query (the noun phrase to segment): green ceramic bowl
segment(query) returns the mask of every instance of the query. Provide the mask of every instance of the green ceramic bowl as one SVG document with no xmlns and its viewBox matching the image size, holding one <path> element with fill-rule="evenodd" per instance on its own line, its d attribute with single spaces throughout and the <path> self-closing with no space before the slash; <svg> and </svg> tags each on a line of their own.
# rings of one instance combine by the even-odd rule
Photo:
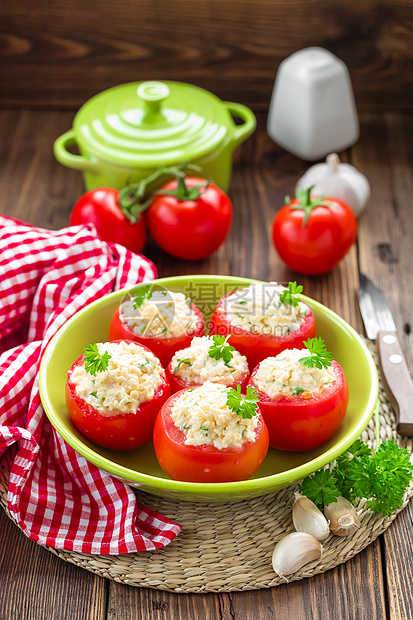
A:
<svg viewBox="0 0 413 620">
<path fill-rule="evenodd" d="M 343 319 L 321 304 L 303 296 L 314 312 L 318 334 L 324 338 L 327 348 L 342 366 L 348 380 L 350 395 L 348 410 L 343 423 L 334 437 L 318 449 L 303 453 L 283 452 L 271 448 L 263 464 L 252 478 L 245 481 L 226 483 L 191 483 L 171 480 L 163 472 L 157 462 L 152 443 L 130 452 L 113 451 L 99 447 L 78 432 L 70 420 L 65 402 L 65 386 L 67 371 L 86 345 L 92 342 L 107 341 L 110 318 L 125 295 L 125 291 L 118 291 L 95 302 L 72 317 L 56 334 L 45 351 L 40 370 L 40 394 L 46 414 L 57 431 L 69 444 L 89 461 L 130 485 L 152 494 L 184 500 L 213 502 L 234 501 L 260 496 L 282 488 L 310 474 L 331 461 L 344 451 L 362 432 L 371 418 L 378 396 L 378 380 L 376 368 L 368 349 L 358 335 Z M 231 277 L 201 275 L 160 279 L 156 282 L 172 291 L 182 291 L 198 305 L 208 322 L 216 304 L 222 295 L 237 288 L 248 286 L 250 280 Z"/>
</svg>

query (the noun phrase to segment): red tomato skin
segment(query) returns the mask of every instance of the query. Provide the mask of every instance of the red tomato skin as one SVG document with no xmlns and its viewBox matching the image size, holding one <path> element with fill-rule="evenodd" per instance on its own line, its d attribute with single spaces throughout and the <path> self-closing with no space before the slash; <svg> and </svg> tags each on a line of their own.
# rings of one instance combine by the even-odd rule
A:
<svg viewBox="0 0 413 620">
<path fill-rule="evenodd" d="M 190 482 L 206 483 L 229 482 L 249 479 L 257 470 L 262 463 L 267 453 L 269 442 L 268 431 L 260 412 L 256 434 L 257 438 L 255 442 L 249 442 L 240 448 L 230 447 L 220 450 L 210 444 L 201 446 L 185 446 L 185 434 L 176 427 L 170 415 L 171 408 L 176 400 L 186 390 L 182 390 L 171 396 L 161 408 L 155 422 L 153 438 L 153 443 L 158 462 L 165 473 L 172 479 Z"/>
<path fill-rule="evenodd" d="M 134 225 L 126 218 L 118 204 L 117 199 L 120 192 L 114 188 L 106 187 L 101 187 L 86 192 L 75 204 L 70 217 L 70 225 L 77 225 L 90 223 L 94 224 L 101 239 L 107 242 L 111 242 L 118 243 L 135 253 L 140 253 L 145 246 L 147 235 L 146 231 L 145 214 L 141 214 L 140 218 Z"/>
<path fill-rule="evenodd" d="M 357 238 L 357 220 L 350 207 L 340 200 L 333 198 L 326 198 L 325 200 L 335 204 L 334 209 L 324 206 L 318 206 L 313 209 L 305 226 L 303 227 L 304 211 L 300 209 L 293 209 L 286 205 L 279 210 L 274 219 L 272 232 L 275 248 L 281 258 L 291 270 L 299 273 L 311 275 L 319 275 L 331 271 L 346 255 Z M 293 199 L 290 204 L 293 206 L 299 204 L 297 200 Z"/>
<path fill-rule="evenodd" d="M 191 308 L 197 315 L 199 320 L 198 325 L 194 332 L 183 334 L 184 335 L 168 338 L 154 338 L 141 336 L 128 327 L 129 326 L 120 319 L 120 306 L 113 315 L 109 328 L 109 341 L 118 340 L 131 340 L 140 344 L 148 348 L 160 361 L 162 365 L 165 369 L 176 351 L 189 347 L 192 340 L 195 336 L 203 336 L 205 330 L 203 317 L 201 312 L 195 304 L 191 303 Z"/>
<path fill-rule="evenodd" d="M 316 336 L 316 327 L 313 313 L 310 309 L 299 328 L 284 336 L 278 336 L 254 333 L 248 332 L 238 327 L 234 326 L 228 321 L 224 307 L 225 299 L 233 293 L 229 293 L 222 297 L 213 313 L 210 324 L 210 335 L 230 335 L 228 341 L 239 352 L 247 357 L 250 370 L 254 369 L 258 363 L 267 357 L 275 356 L 282 351 L 289 348 L 304 348 L 303 341 Z"/>
<path fill-rule="evenodd" d="M 147 212 L 147 222 L 149 231 L 156 244 L 166 252 L 178 258 L 189 260 L 201 260 L 214 253 L 225 240 L 231 228 L 233 216 L 233 207 L 229 198 L 215 183 L 210 183 L 207 190 L 196 200 L 186 200 L 180 201 L 173 196 L 161 195 L 156 195 L 152 201 Z M 185 181 L 188 188 L 206 180 L 201 178 L 189 177 Z M 165 190 L 175 190 L 177 186 L 177 180 L 172 180 L 160 189 Z"/>
<path fill-rule="evenodd" d="M 306 400 L 298 396 L 282 397 L 278 400 L 272 400 L 257 388 L 254 379 L 259 367 L 255 368 L 250 377 L 249 385 L 257 390 L 259 398 L 259 406 L 269 431 L 270 441 L 270 446 L 277 449 L 298 452 L 311 450 L 320 446 L 333 436 L 343 422 L 347 409 L 349 397 L 348 385 L 343 370 L 337 362 L 333 361 L 336 379 L 329 385 L 325 387 L 322 393 Z"/>
<path fill-rule="evenodd" d="M 66 402 L 70 418 L 78 430 L 92 441 L 105 448 L 124 451 L 134 449 L 143 445 L 152 439 L 153 430 L 155 419 L 161 407 L 171 394 L 171 390 L 165 374 L 162 377 L 162 382 L 151 401 L 142 403 L 135 414 L 122 414 L 111 416 L 102 416 L 97 410 L 78 395 L 74 385 L 70 379 L 71 371 L 77 366 L 83 363 L 84 355 L 81 355 L 71 366 L 65 388 Z"/>
<path fill-rule="evenodd" d="M 169 383 L 171 387 L 172 394 L 176 393 L 176 392 L 186 388 L 194 388 L 199 387 L 203 384 L 192 382 L 194 383 L 187 382 L 183 380 L 180 376 L 174 374 L 172 368 L 171 362 L 170 361 L 166 368 L 166 375 Z M 248 369 L 240 378 L 239 380 L 228 386 L 236 389 L 237 385 L 240 385 L 242 393 L 245 393 L 246 389 L 249 380 L 250 374 Z"/>
</svg>

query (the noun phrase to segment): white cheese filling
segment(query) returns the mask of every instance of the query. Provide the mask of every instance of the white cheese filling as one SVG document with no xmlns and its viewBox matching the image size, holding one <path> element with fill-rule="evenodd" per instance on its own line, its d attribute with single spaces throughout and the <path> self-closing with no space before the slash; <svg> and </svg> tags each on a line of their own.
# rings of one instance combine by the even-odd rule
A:
<svg viewBox="0 0 413 620">
<path fill-rule="evenodd" d="M 247 288 L 236 291 L 225 299 L 224 306 L 228 321 L 233 325 L 247 331 L 266 335 L 283 336 L 299 328 L 309 311 L 308 306 L 300 301 L 297 306 L 279 302 L 282 291 L 289 290 L 275 282 L 265 283 L 251 283 Z"/>
<path fill-rule="evenodd" d="M 299 362 L 299 360 L 310 355 L 310 351 L 306 349 L 288 349 L 280 353 L 275 357 L 269 357 L 261 362 L 254 378 L 254 382 L 257 388 L 272 399 L 274 399 L 279 396 L 300 396 L 303 398 L 311 398 L 313 394 L 318 394 L 329 384 L 335 379 L 334 367 L 330 366 L 322 369 L 314 368 L 310 368 Z"/>
<path fill-rule="evenodd" d="M 219 450 L 230 446 L 239 447 L 246 442 L 256 441 L 255 429 L 258 423 L 258 416 L 254 415 L 251 419 L 245 419 L 227 407 L 227 387 L 207 381 L 202 386 L 182 394 L 175 402 L 171 410 L 171 417 L 175 424 L 185 435 L 185 445 L 199 446 L 207 444 L 213 444 Z"/>
<path fill-rule="evenodd" d="M 199 327 L 199 318 L 195 312 L 191 309 L 191 300 L 182 293 L 176 293 L 169 291 L 154 291 L 149 299 L 145 299 L 141 305 L 137 308 L 133 308 L 133 300 L 128 300 L 122 303 L 120 310 L 120 317 L 123 322 L 138 335 L 145 337 L 168 338 L 180 336 L 189 333 L 193 332 Z"/>
<path fill-rule="evenodd" d="M 163 370 L 155 356 L 135 343 L 98 343 L 97 347 L 100 355 L 107 351 L 110 356 L 107 369 L 102 372 L 97 372 L 95 377 L 85 370 L 84 364 L 75 367 L 73 371 L 69 371 L 70 380 L 75 385 L 76 393 L 84 400 L 98 410 L 102 416 L 113 416 L 114 412 L 135 414 L 141 404 L 152 399 L 162 382 L 162 376 Z"/>
<path fill-rule="evenodd" d="M 215 383 L 221 383 L 228 386 L 234 385 L 248 370 L 247 358 L 236 351 L 232 351 L 233 358 L 226 364 L 222 358 L 218 359 L 209 356 L 209 351 L 214 342 L 211 336 L 206 336 L 202 337 L 195 337 L 192 341 L 190 347 L 179 351 L 174 355 L 171 361 L 172 372 L 178 377 L 186 382 L 202 384 L 208 381 Z"/>
</svg>

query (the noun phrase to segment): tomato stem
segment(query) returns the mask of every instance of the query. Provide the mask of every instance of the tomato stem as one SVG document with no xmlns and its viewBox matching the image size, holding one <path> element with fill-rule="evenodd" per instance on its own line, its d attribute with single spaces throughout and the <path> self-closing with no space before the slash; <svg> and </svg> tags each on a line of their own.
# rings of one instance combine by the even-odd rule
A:
<svg viewBox="0 0 413 620">
<path fill-rule="evenodd" d="M 302 224 L 302 227 L 305 227 L 307 223 L 311 213 L 314 208 L 318 206 L 323 206 L 330 207 L 329 203 L 325 201 L 325 195 L 321 195 L 314 198 L 311 197 L 311 192 L 314 186 L 313 185 L 306 189 L 301 188 L 297 188 L 296 193 L 296 199 L 298 204 L 292 205 L 288 196 L 285 201 L 288 206 L 292 209 L 297 210 L 304 210 L 304 216 Z"/>
<path fill-rule="evenodd" d="M 165 167 L 160 167 L 151 175 L 134 184 L 128 184 L 119 192 L 118 199 L 118 204 L 127 219 L 133 224 L 139 220 L 141 213 L 147 209 L 152 201 L 155 194 L 173 195 L 179 200 L 186 200 L 190 199 L 194 200 L 204 193 L 210 184 L 209 180 L 200 183 L 193 187 L 188 188 L 186 184 L 186 176 L 184 169 L 198 172 L 202 169 L 198 166 L 187 162 L 183 162 L 175 166 Z M 164 191 L 160 191 L 154 190 L 151 186 L 165 176 L 171 176 L 177 179 L 178 185 L 176 190 Z"/>
<path fill-rule="evenodd" d="M 154 193 L 160 195 L 165 195 L 174 196 L 178 201 L 193 200 L 197 200 L 208 188 L 212 180 L 206 180 L 201 182 L 191 187 L 186 186 L 186 176 L 183 172 L 178 175 L 176 175 L 177 181 L 177 188 L 174 190 L 159 190 Z"/>
</svg>

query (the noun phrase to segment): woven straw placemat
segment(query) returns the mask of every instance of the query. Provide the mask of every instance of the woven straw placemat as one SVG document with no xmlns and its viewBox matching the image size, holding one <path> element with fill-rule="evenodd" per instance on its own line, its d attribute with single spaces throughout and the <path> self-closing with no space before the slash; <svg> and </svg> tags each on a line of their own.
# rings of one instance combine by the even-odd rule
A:
<svg viewBox="0 0 413 620">
<path fill-rule="evenodd" d="M 252 590 L 272 587 L 286 582 L 274 573 L 272 567 L 272 554 L 275 544 L 286 534 L 294 530 L 291 509 L 297 485 L 295 484 L 280 491 L 258 498 L 232 503 L 208 504 L 173 500 L 137 492 L 139 501 L 182 525 L 182 530 L 176 539 L 163 549 L 155 552 L 117 556 L 99 556 L 46 548 L 62 559 L 99 575 L 128 585 L 152 588 L 179 593 L 197 593 Z M 298 580 L 324 572 L 348 560 L 365 548 L 387 529 L 396 516 L 407 504 L 413 493 L 413 484 L 405 494 L 403 506 L 394 515 L 382 517 L 366 509 L 366 500 L 361 501 L 356 508 L 362 524 L 359 529 L 352 537 L 339 537 L 332 534 L 323 543 L 323 553 L 320 560 L 310 563 L 289 577 L 289 581 Z M 412 438 L 401 438 L 397 433 L 395 415 L 380 380 L 380 406 L 379 411 L 381 440 L 393 439 L 412 453 Z M 7 488 L 11 459 L 6 453 L 0 464 L 0 502 L 8 515 L 7 502 Z M 375 424 L 373 418 L 361 436 L 371 447 L 375 446 Z M 369 343 L 369 347 L 377 363 L 375 347 Z"/>
</svg>

